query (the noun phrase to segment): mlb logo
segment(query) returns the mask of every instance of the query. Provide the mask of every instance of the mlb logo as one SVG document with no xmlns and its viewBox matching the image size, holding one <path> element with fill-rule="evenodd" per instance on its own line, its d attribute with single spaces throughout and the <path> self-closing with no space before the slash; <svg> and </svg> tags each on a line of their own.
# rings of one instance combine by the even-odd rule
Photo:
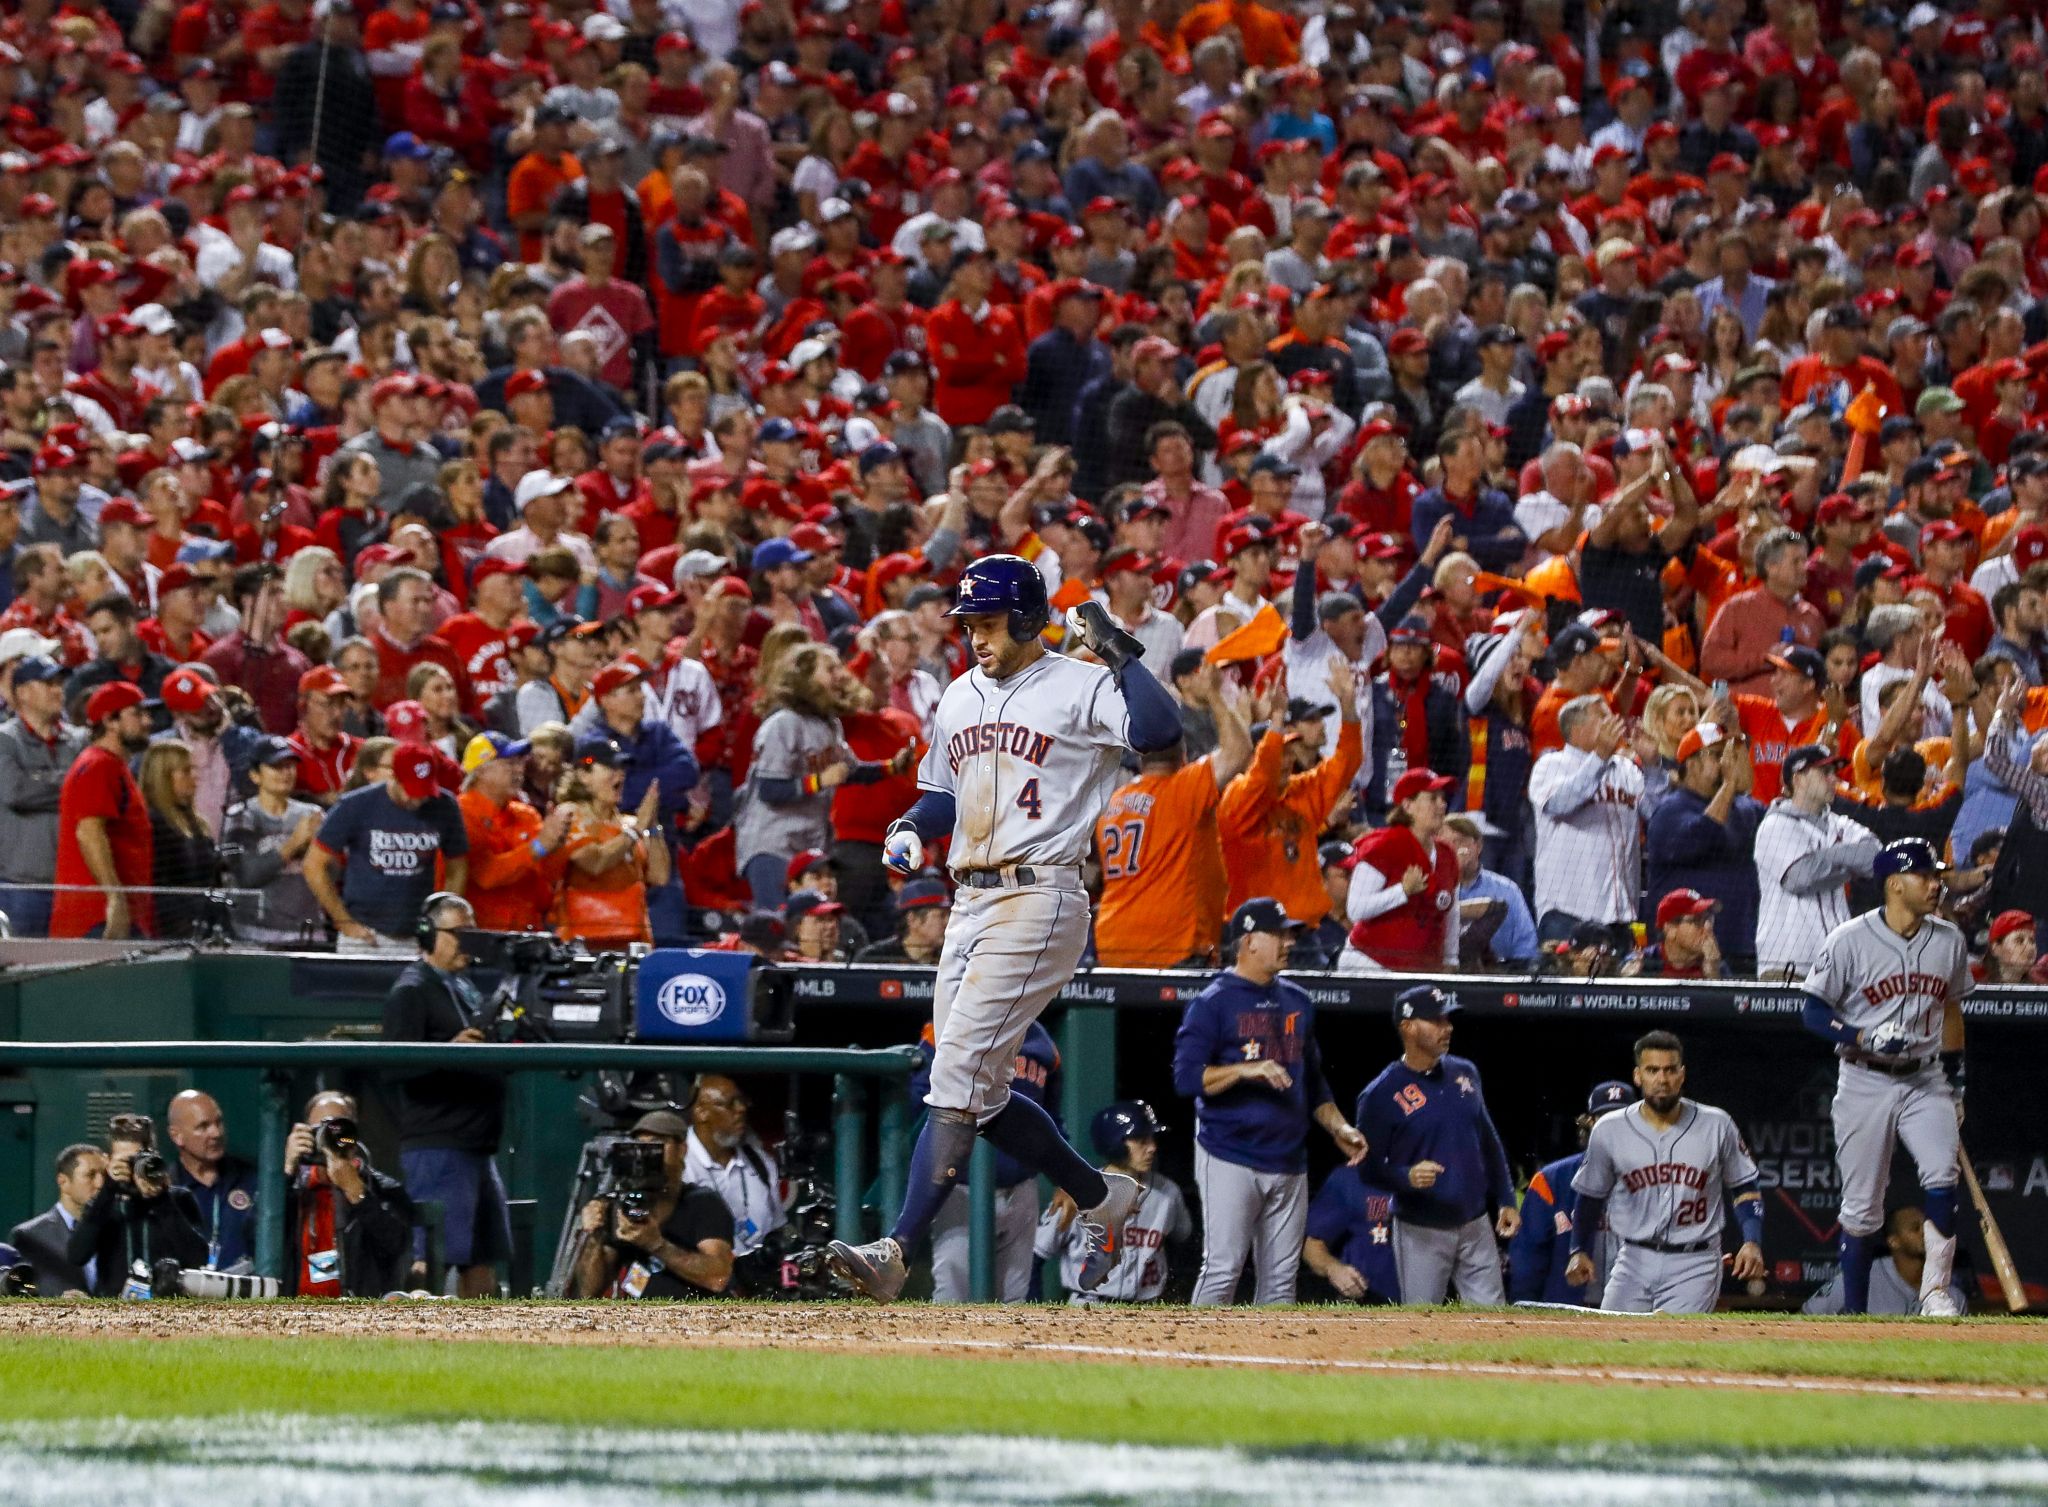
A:
<svg viewBox="0 0 2048 1507">
<path fill-rule="evenodd" d="M 1987 1193 L 2010 1193 L 2014 1191 L 2016 1184 L 2015 1172 L 2011 1164 L 2001 1163 L 1989 1163 L 1982 1170 L 1982 1186 Z"/>
</svg>

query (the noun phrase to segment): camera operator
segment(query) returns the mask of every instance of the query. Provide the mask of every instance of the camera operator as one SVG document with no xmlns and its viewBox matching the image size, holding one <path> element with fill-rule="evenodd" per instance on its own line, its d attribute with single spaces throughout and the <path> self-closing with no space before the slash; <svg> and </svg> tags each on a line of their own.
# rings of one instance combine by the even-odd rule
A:
<svg viewBox="0 0 2048 1507">
<path fill-rule="evenodd" d="M 67 1244 L 66 1257 L 75 1266 L 95 1263 L 93 1292 L 96 1296 L 148 1298 L 151 1288 L 151 1269 L 158 1260 L 172 1258 L 185 1268 L 202 1268 L 208 1255 L 206 1242 L 198 1227 L 198 1209 L 189 1191 L 171 1186 L 168 1166 L 155 1149 L 153 1124 L 146 1115 L 122 1114 L 110 1118 L 106 1180 L 78 1217 Z"/>
<path fill-rule="evenodd" d="M 435 1068 L 388 1073 L 395 1090 L 403 1182 L 416 1201 L 438 1200 L 444 1208 L 443 1247 L 448 1263 L 459 1269 L 458 1294 L 466 1298 L 496 1293 L 496 1263 L 510 1259 L 511 1237 L 504 1188 L 494 1160 L 503 1128 L 505 1083 L 497 1073 Z M 423 906 L 415 940 L 420 956 L 401 972 L 384 1005 L 383 1038 L 388 1041 L 470 1044 L 488 1041 L 484 999 L 467 971 L 470 963 L 460 933 L 476 925 L 470 904 L 458 895 L 443 891 L 429 896 Z"/>
<path fill-rule="evenodd" d="M 568 1296 L 649 1299 L 682 1299 L 727 1293 L 732 1282 L 734 1221 L 722 1198 L 714 1191 L 683 1180 L 691 1122 L 673 1111 L 657 1110 L 642 1116 L 631 1129 L 633 1139 L 660 1141 L 664 1150 L 664 1188 L 643 1219 L 634 1219 L 608 1198 L 593 1199 L 581 1210 L 580 1227 L 588 1238 L 571 1278 Z"/>
<path fill-rule="evenodd" d="M 290 1296 L 375 1297 L 404 1286 L 410 1264 L 413 1204 L 402 1183 L 372 1167 L 356 1136 L 356 1102 L 345 1094 L 329 1091 L 315 1094 L 305 1107 L 305 1122 L 293 1126 L 285 1146 L 287 1190 L 286 1221 L 292 1243 L 284 1289 Z"/>
<path fill-rule="evenodd" d="M 740 1296 L 769 1294 L 780 1287 L 779 1255 L 769 1244 L 787 1221 L 774 1161 L 746 1123 L 751 1103 L 731 1078 L 708 1073 L 698 1079 L 690 1107 L 684 1174 L 687 1183 L 711 1189 L 720 1196 L 732 1219 L 733 1289 Z"/>
</svg>

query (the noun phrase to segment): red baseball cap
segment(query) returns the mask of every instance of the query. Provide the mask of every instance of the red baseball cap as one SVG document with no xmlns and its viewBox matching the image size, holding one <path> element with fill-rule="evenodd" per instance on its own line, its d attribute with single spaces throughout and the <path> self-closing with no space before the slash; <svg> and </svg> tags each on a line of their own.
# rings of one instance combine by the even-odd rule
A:
<svg viewBox="0 0 2048 1507">
<path fill-rule="evenodd" d="M 1920 543 L 1923 550 L 1931 543 L 1962 542 L 1970 537 L 1968 531 L 1950 519 L 1939 519 L 1925 525 L 1920 532 Z"/>
<path fill-rule="evenodd" d="M 1387 354 L 1415 354 L 1428 350 L 1428 341 L 1423 332 L 1413 327 L 1404 327 L 1393 331 L 1386 343 Z"/>
<path fill-rule="evenodd" d="M 1419 794 L 1429 791 L 1445 794 L 1456 787 L 1458 781 L 1452 776 L 1438 774 L 1428 768 L 1411 768 L 1401 775 L 1394 785 L 1390 800 L 1396 806 Z"/>
<path fill-rule="evenodd" d="M 85 705 L 85 719 L 88 725 L 96 726 L 116 716 L 126 708 L 142 706 L 147 698 L 139 687 L 124 680 L 115 680 L 102 685 L 92 692 Z"/>
<path fill-rule="evenodd" d="M 598 670 L 591 683 L 591 696 L 599 699 L 621 689 L 637 684 L 646 674 L 645 668 L 636 662 L 622 659 L 612 661 Z"/>
<path fill-rule="evenodd" d="M 507 400 L 521 396 L 548 391 L 548 381 L 544 372 L 537 370 L 523 370 L 514 373 L 505 380 L 504 395 Z"/>
<path fill-rule="evenodd" d="M 111 524 L 119 524 L 145 529 L 152 526 L 152 520 L 136 501 L 126 496 L 118 496 L 110 499 L 102 507 L 98 523 L 102 529 Z"/>
<path fill-rule="evenodd" d="M 480 557 L 471 570 L 471 589 L 473 590 L 485 580 L 495 576 L 524 576 L 527 572 L 525 566 L 501 557 L 487 555 Z"/>
<path fill-rule="evenodd" d="M 1661 929 L 1682 920 L 1712 914 L 1720 909 L 1719 903 L 1705 897 L 1694 889 L 1682 888 L 1670 892 L 1659 901 L 1656 912 L 1656 924 Z"/>
<path fill-rule="evenodd" d="M 425 746 L 427 740 L 427 713 L 421 702 L 411 699 L 403 699 L 392 703 L 384 708 L 383 715 L 387 730 L 391 736 L 405 744 Z"/>
<path fill-rule="evenodd" d="M 298 683 L 298 693 L 301 697 L 312 694 L 345 695 L 350 693 L 349 685 L 343 676 L 331 666 L 322 665 L 310 669 L 301 676 Z"/>
<path fill-rule="evenodd" d="M 2044 559 L 2048 559 L 2048 531 L 2029 525 L 2016 531 L 2013 553 L 2016 565 L 2023 570 Z"/>
<path fill-rule="evenodd" d="M 1994 918 L 1989 931 L 1989 940 L 1993 945 L 2019 930 L 2032 930 L 2035 926 L 2034 917 L 2028 912 L 2017 909 L 2002 911 Z"/>
<path fill-rule="evenodd" d="M 414 800 L 423 800 L 438 792 L 437 769 L 432 750 L 421 744 L 408 744 L 395 751 L 391 760 L 392 780 L 403 794 Z"/>
<path fill-rule="evenodd" d="M 645 611 L 673 609 L 683 603 L 680 594 L 663 588 L 655 584 L 644 584 L 635 588 L 629 593 L 626 603 L 627 615 L 634 615 Z"/>
<path fill-rule="evenodd" d="M 218 693 L 219 687 L 196 668 L 186 665 L 175 670 L 163 680 L 159 695 L 166 708 L 174 714 L 191 714 L 203 710 Z"/>
</svg>

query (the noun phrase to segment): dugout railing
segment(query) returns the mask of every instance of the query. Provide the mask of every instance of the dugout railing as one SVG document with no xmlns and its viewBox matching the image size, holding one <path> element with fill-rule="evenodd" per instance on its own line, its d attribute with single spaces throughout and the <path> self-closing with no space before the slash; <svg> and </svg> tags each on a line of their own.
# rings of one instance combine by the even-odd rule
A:
<svg viewBox="0 0 2048 1507">
<path fill-rule="evenodd" d="M 1667 1026 L 1686 1038 L 1698 1097 L 1728 1107 L 1748 1134 L 1767 1181 L 1767 1253 L 1786 1292 L 1812 1286 L 1831 1270 L 1835 1207 L 1829 1113 L 1835 1067 L 1827 1048 L 1800 1029 L 1798 988 L 1779 982 L 1464 975 L 1437 979 L 1464 1007 L 1456 1050 L 1481 1065 L 1488 1100 L 1521 1176 L 1573 1148 L 1575 1118 L 1593 1081 L 1628 1075 L 1628 1044 L 1644 1029 Z M 306 1038 L 373 1035 L 396 964 L 330 955 L 203 949 L 125 963 L 116 944 L 0 942 L 0 1041 L 124 1043 L 126 1038 L 318 1051 L 375 1044 Z M 2037 1088 L 2047 1062 L 2048 988 L 1998 985 L 1968 999 L 1971 1114 L 1964 1132 L 2024 1275 L 2048 1275 L 2048 1097 Z M 1081 1145 L 1093 1112 L 1114 1097 L 1148 1097 L 1171 1125 L 1162 1166 L 1188 1185 L 1193 1106 L 1175 1096 L 1169 1075 L 1175 1024 L 1208 975 L 1186 971 L 1094 970 L 1075 975 L 1046 1013 L 1064 1062 L 1053 1106 Z M 169 1092 L 197 1083 L 222 1098 L 236 1142 L 261 1110 L 247 1072 L 171 1069 L 147 1081 L 108 1066 L 59 1071 L 55 1058 L 12 1069 L 0 1044 L 0 1229 L 49 1203 L 48 1160 L 63 1143 L 88 1136 L 110 1108 L 160 1112 Z M 900 965 L 785 966 L 799 1050 L 894 1049 L 899 1060 L 929 1016 L 932 970 Z M 1416 979 L 1296 973 L 1321 1013 L 1317 1033 L 1342 1108 L 1396 1051 L 1388 1011 L 1393 993 Z M 522 1073 L 510 1116 L 518 1146 L 507 1162 L 508 1187 L 554 1219 L 582 1135 L 562 1071 Z M 880 1161 L 865 1150 L 886 1112 L 910 1131 L 916 1112 L 894 1078 L 853 1077 L 827 1108 L 815 1077 L 801 1117 L 810 1129 L 832 1121 L 845 1172 Z M 774 1113 L 774 1048 L 541 1048 L 517 1045 L 497 1052 L 701 1052 L 760 1088 L 761 1125 Z M 973 1189 L 972 1291 L 992 1295 L 994 1191 L 984 1174 Z M 866 1182 L 868 1213 L 892 1214 L 903 1187 L 895 1172 Z M 843 1196 L 853 1179 L 840 1178 L 839 1229 L 852 1230 L 862 1201 Z M 1327 1170 L 1329 1149 L 1311 1141 L 1311 1173 Z"/>
</svg>

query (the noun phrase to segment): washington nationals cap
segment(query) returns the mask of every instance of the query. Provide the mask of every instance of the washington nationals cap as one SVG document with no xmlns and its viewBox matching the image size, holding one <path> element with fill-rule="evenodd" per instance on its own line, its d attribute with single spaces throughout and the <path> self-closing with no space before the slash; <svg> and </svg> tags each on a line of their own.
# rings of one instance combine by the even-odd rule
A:
<svg viewBox="0 0 2048 1507">
<path fill-rule="evenodd" d="M 1631 1084 L 1617 1080 L 1609 1080 L 1596 1085 L 1589 1095 L 1586 1113 L 1595 1120 L 1608 1113 L 1627 1108 L 1637 1101 L 1637 1093 Z"/>
<path fill-rule="evenodd" d="M 900 913 L 912 910 L 936 907 L 951 908 L 951 896 L 944 882 L 936 879 L 921 879 L 909 881 L 899 888 L 894 900 L 895 909 Z"/>
<path fill-rule="evenodd" d="M 1461 1010 L 1455 996 L 1433 985 L 1419 985 L 1405 990 L 1396 996 L 1393 1007 L 1394 1021 L 1417 1020 L 1440 1021 Z"/>
<path fill-rule="evenodd" d="M 1910 873 L 1940 874 L 1944 868 L 1932 844 L 1924 838 L 1902 838 L 1885 845 L 1873 863 L 1872 876 L 1880 881 L 1895 875 Z"/>
<path fill-rule="evenodd" d="M 2014 909 L 2001 912 L 1992 922 L 1989 931 L 1989 940 L 1993 945 L 2017 931 L 2035 929 L 2035 919 L 2029 912 Z"/>
<path fill-rule="evenodd" d="M 1229 934 L 1235 938 L 1258 933 L 1286 934 L 1301 929 L 1305 923 L 1291 918 L 1277 899 L 1261 896 L 1244 901 L 1232 914 L 1229 925 Z"/>
<path fill-rule="evenodd" d="M 1690 888 L 1681 888 L 1669 892 L 1659 901 L 1656 911 L 1656 924 L 1661 929 L 1684 920 L 1712 914 L 1720 909 L 1719 903 Z"/>
<path fill-rule="evenodd" d="M 391 767 L 394 781 L 402 793 L 415 800 L 424 800 L 437 792 L 438 786 L 434 751 L 423 745 L 408 745 L 398 748 L 393 754 Z"/>
</svg>

